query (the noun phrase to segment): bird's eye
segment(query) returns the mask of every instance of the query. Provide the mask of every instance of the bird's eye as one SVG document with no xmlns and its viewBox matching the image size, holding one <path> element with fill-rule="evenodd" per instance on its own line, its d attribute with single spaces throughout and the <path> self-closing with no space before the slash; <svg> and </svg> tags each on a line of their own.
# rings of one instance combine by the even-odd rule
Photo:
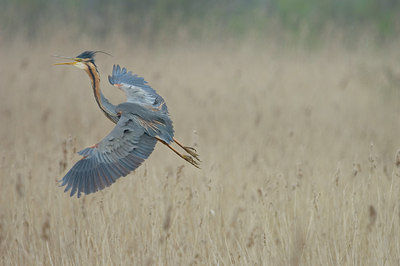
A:
<svg viewBox="0 0 400 266">
<path fill-rule="evenodd" d="M 80 58 L 75 58 L 75 61 L 80 62 L 82 62 L 82 59 Z"/>
</svg>

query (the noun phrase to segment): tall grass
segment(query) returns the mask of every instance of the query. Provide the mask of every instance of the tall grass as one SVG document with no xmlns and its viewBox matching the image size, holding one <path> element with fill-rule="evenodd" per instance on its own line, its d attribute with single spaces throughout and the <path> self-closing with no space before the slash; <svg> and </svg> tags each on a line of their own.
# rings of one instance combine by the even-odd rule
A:
<svg viewBox="0 0 400 266">
<path fill-rule="evenodd" d="M 400 226 L 399 207 L 400 172 L 398 150 L 400 146 L 400 114 L 398 50 L 389 48 L 384 53 L 362 48 L 352 54 L 336 45 L 313 53 L 251 43 L 242 44 L 182 43 L 171 46 L 153 48 L 133 42 L 117 32 L 102 44 L 86 38 L 71 40 L 59 35 L 46 42 L 15 42 L 10 46 L 2 45 L 0 71 L 0 265 L 216 265 L 398 265 L 400 256 L 399 243 Z M 115 62 L 144 77 L 166 99 L 174 124 L 177 138 L 188 144 L 197 146 L 203 162 L 201 171 L 191 167 L 160 144 L 143 166 L 103 191 L 78 199 L 65 195 L 57 182 L 79 158 L 75 151 L 97 142 L 114 127 L 97 109 L 86 73 L 77 69 L 50 65 L 59 61 L 49 56 L 54 53 L 74 56 L 86 49 L 100 49 L 111 53 L 115 57 L 98 56 L 97 62 L 102 78 L 104 93 L 114 102 L 123 101 L 123 95 L 107 84 L 106 77 Z"/>
</svg>

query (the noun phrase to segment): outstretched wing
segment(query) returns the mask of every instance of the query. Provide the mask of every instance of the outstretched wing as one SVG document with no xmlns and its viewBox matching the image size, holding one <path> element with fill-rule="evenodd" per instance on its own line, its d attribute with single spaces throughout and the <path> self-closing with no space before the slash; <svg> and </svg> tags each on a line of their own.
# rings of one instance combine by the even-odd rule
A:
<svg viewBox="0 0 400 266">
<path fill-rule="evenodd" d="M 114 65 L 113 68 L 112 75 L 108 77 L 110 84 L 114 85 L 118 85 L 125 93 L 127 97 L 127 101 L 129 102 L 152 106 L 155 108 L 157 108 L 165 113 L 168 113 L 168 110 L 164 100 L 153 88 L 149 86 L 147 82 L 141 77 L 131 72 L 126 70 L 126 68 L 122 68 L 118 65 Z"/>
<path fill-rule="evenodd" d="M 78 199 L 82 192 L 89 194 L 103 189 L 109 186 L 122 176 L 125 176 L 140 166 L 143 161 L 148 158 L 154 149 L 156 143 L 156 139 L 148 135 L 139 123 L 137 119 L 132 119 L 132 114 L 127 113 L 123 113 L 115 127 L 105 138 L 95 145 L 78 152 L 84 157 L 75 164 L 64 177 L 61 181 L 61 186 L 66 185 L 65 192 L 71 189 L 70 197 L 77 193 Z"/>
</svg>

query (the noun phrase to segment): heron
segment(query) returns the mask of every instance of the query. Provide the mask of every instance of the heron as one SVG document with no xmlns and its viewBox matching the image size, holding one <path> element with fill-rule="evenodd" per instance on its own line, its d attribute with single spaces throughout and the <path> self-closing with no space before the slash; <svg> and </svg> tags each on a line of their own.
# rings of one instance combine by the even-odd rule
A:
<svg viewBox="0 0 400 266">
<path fill-rule="evenodd" d="M 112 75 L 108 76 L 109 83 L 125 93 L 127 101 L 114 106 L 104 95 L 100 88 L 100 76 L 94 59 L 95 55 L 102 51 L 85 51 L 75 57 L 61 57 L 71 59 L 71 62 L 59 63 L 54 65 L 71 65 L 84 70 L 90 79 L 95 99 L 98 106 L 107 118 L 116 124 L 113 130 L 99 142 L 78 152 L 82 156 L 60 181 L 60 186 L 66 186 L 64 192 L 71 190 L 70 194 L 71 198 L 76 193 L 79 199 L 82 192 L 86 195 L 99 191 L 113 184 L 119 177 L 124 177 L 137 168 L 148 158 L 153 151 L 157 142 L 162 143 L 183 159 L 197 168 L 199 168 L 200 161 L 198 153 L 193 147 L 185 146 L 174 137 L 174 130 L 167 106 L 163 98 L 141 77 L 118 65 L 113 66 Z M 186 154 L 180 152 L 172 146 L 175 142 Z"/>
</svg>

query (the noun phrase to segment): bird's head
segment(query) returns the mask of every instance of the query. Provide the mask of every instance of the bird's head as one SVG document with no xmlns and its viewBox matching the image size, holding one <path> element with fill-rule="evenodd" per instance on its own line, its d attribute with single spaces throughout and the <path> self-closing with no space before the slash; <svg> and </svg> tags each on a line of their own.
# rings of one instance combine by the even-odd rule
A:
<svg viewBox="0 0 400 266">
<path fill-rule="evenodd" d="M 94 60 L 94 56 L 98 53 L 103 53 L 108 55 L 110 54 L 100 51 L 84 51 L 84 52 L 73 58 L 74 57 L 56 56 L 57 57 L 64 58 L 74 60 L 71 62 L 59 63 L 53 64 L 56 65 L 72 65 L 80 69 L 86 69 L 88 68 L 88 64 L 91 63 L 94 65 L 95 65 Z"/>
</svg>

